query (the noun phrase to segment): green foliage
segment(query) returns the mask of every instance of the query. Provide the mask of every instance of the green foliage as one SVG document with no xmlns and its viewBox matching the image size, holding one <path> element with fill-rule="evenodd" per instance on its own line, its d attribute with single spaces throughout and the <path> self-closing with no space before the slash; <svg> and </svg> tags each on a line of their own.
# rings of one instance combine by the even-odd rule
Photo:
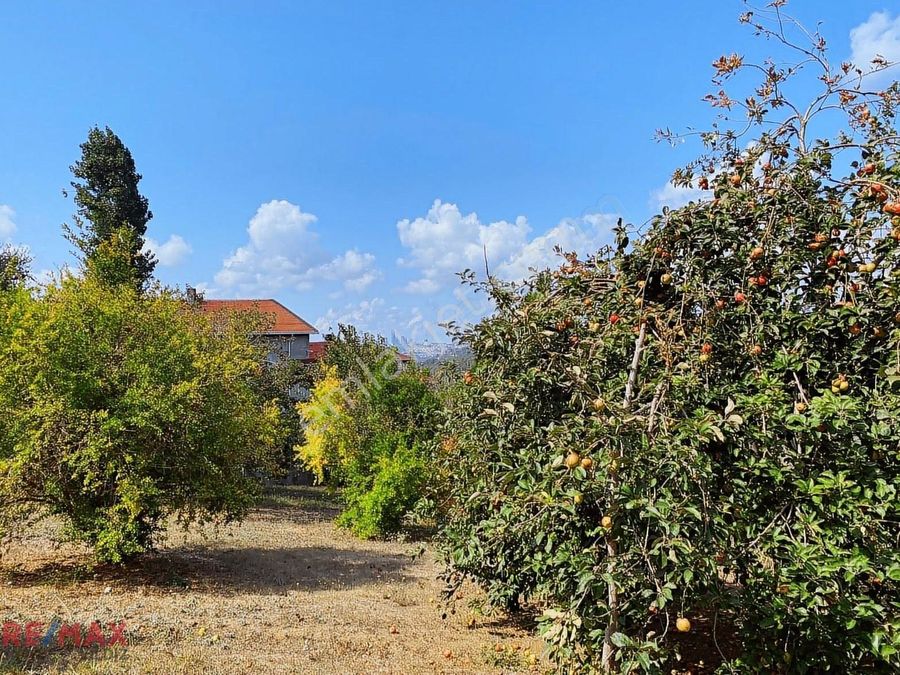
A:
<svg viewBox="0 0 900 675">
<path fill-rule="evenodd" d="M 296 456 L 295 447 L 304 443 L 304 421 L 297 408 L 295 396 L 299 390 L 310 391 L 319 377 L 320 367 L 318 363 L 306 363 L 300 360 L 284 358 L 267 365 L 253 381 L 257 394 L 262 400 L 274 402 L 280 413 L 282 433 L 282 440 L 275 456 L 274 476 L 282 476 L 301 468 Z"/>
<path fill-rule="evenodd" d="M 0 292 L 8 291 L 25 284 L 30 277 L 30 267 L 32 260 L 26 250 L 18 249 L 9 245 L 0 246 Z"/>
<path fill-rule="evenodd" d="M 483 586 L 494 604 L 513 607 L 525 599 L 545 608 L 540 629 L 560 670 L 669 671 L 685 644 L 674 626 L 678 618 L 709 621 L 715 638 L 727 649 L 725 667 L 744 672 L 894 672 L 900 665 L 900 225 L 900 142 L 893 122 L 899 87 L 871 97 L 857 88 L 852 69 L 833 72 L 818 45 L 812 50 L 825 69 L 823 94 L 810 108 L 845 112 L 848 128 L 834 139 L 811 140 L 816 116 L 799 112 L 782 121 L 756 117 L 761 109 L 808 110 L 780 100 L 784 70 L 764 68 L 759 102 L 748 100 L 748 119 L 762 130 L 752 144 L 729 131 L 705 134 L 710 153 L 674 176 L 677 185 L 709 184 L 714 196 L 656 216 L 642 233 L 619 226 L 616 247 L 583 261 L 571 253 L 560 270 L 540 272 L 519 285 L 479 284 L 497 304 L 495 314 L 459 336 L 474 352 L 474 364 L 450 397 L 440 452 L 446 481 L 444 545 L 451 591 L 469 577 Z M 717 61 L 720 81 L 742 66 L 738 56 Z"/>
<path fill-rule="evenodd" d="M 372 383 L 385 380 L 399 370 L 396 350 L 389 346 L 383 337 L 366 333 L 360 333 L 353 325 L 339 325 L 337 333 L 326 335 L 325 364 L 336 368 L 337 376 L 356 389 L 365 387 Z"/>
<path fill-rule="evenodd" d="M 347 507 L 338 521 L 361 537 L 383 536 L 400 530 L 404 518 L 427 492 L 432 474 L 426 441 L 433 433 L 439 402 L 425 370 L 410 366 L 401 368 L 395 352 L 376 336 L 361 335 L 352 327 L 342 326 L 338 336 L 329 336 L 322 379 L 316 385 L 308 402 L 299 404 L 298 409 L 307 423 L 304 443 L 297 447 L 298 457 L 323 480 L 341 489 Z"/>
<path fill-rule="evenodd" d="M 112 286 L 121 285 L 129 285 L 136 288 L 140 287 L 142 283 L 138 276 L 138 270 L 135 265 L 134 251 L 135 243 L 135 235 L 129 228 L 123 227 L 112 232 L 108 238 L 100 242 L 92 254 L 85 261 L 86 275 L 99 283 Z"/>
<path fill-rule="evenodd" d="M 421 498 L 428 474 L 425 456 L 418 444 L 409 445 L 404 437 L 381 432 L 372 441 L 372 446 L 365 466 L 355 464 L 348 473 L 347 482 L 342 494 L 348 508 L 339 516 L 338 523 L 347 527 L 358 536 L 368 539 L 400 530 L 405 516 L 412 510 Z"/>
<path fill-rule="evenodd" d="M 350 453 L 359 441 L 357 427 L 348 409 L 348 400 L 342 383 L 334 366 L 325 366 L 321 377 L 312 390 L 309 400 L 297 404 L 298 415 L 306 422 L 303 442 L 296 447 L 297 458 L 317 477 L 319 482 L 326 482 L 326 468 L 333 485 L 342 484 L 345 473 L 344 466 L 349 460 Z"/>
<path fill-rule="evenodd" d="M 246 339 L 253 326 L 234 319 L 212 319 L 166 292 L 142 295 L 131 285 L 108 285 L 89 275 L 84 279 L 66 278 L 35 296 L 24 290 L 0 293 L 0 407 L 5 413 L 0 430 L 0 528 L 10 528 L 36 512 L 60 515 L 68 525 L 68 535 L 92 545 L 99 560 L 119 562 L 149 548 L 163 517 L 172 514 L 183 520 L 240 517 L 252 503 L 258 487 L 247 471 L 271 463 L 270 451 L 280 440 L 277 410 L 259 397 L 252 384 L 265 356 Z"/>
<path fill-rule="evenodd" d="M 71 183 L 75 191 L 75 202 L 78 208 L 75 218 L 75 229 L 65 227 L 69 238 L 83 253 L 85 265 L 99 274 L 110 273 L 109 277 L 102 277 L 109 283 L 131 282 L 141 289 L 149 282 L 156 264 L 152 253 L 142 252 L 147 225 L 152 216 L 147 199 L 139 191 L 141 176 L 136 170 L 131 152 L 111 129 L 94 127 L 89 132 L 87 141 L 81 145 L 82 157 L 70 168 L 76 180 Z M 128 275 L 121 267 L 119 242 L 127 242 L 126 263 L 132 270 Z M 116 239 L 111 250 L 103 245 Z"/>
</svg>

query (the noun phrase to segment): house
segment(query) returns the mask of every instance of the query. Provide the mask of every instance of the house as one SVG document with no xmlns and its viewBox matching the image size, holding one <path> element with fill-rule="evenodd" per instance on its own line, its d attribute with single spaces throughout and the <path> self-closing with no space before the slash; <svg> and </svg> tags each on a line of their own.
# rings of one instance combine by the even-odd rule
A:
<svg viewBox="0 0 900 675">
<path fill-rule="evenodd" d="M 270 320 L 267 329 L 258 335 L 268 343 L 270 350 L 268 360 L 273 363 L 283 359 L 300 360 L 309 363 L 320 361 L 324 356 L 328 343 L 324 341 L 311 342 L 310 337 L 319 333 L 315 327 L 274 299 L 261 299 L 207 300 L 198 294 L 194 288 L 188 286 L 186 292 L 188 302 L 206 312 L 214 313 L 225 312 L 258 312 Z M 414 361 L 409 355 L 396 352 L 396 358 L 402 368 Z"/>
<path fill-rule="evenodd" d="M 188 298 L 190 302 L 196 302 L 204 312 L 218 313 L 223 312 L 244 312 L 255 311 L 266 317 L 269 322 L 268 328 L 258 335 L 269 345 L 269 362 L 275 362 L 282 359 L 299 360 L 308 360 L 310 356 L 310 336 L 318 333 L 315 327 L 274 299 L 207 300 L 198 298 L 194 289 L 188 288 Z"/>
</svg>

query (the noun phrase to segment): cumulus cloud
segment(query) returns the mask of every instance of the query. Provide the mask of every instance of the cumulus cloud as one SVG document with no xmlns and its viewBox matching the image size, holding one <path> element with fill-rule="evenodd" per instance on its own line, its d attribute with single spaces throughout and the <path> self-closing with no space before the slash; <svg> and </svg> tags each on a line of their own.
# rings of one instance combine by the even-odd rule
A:
<svg viewBox="0 0 900 675">
<path fill-rule="evenodd" d="M 389 305 L 382 296 L 368 299 L 338 307 L 333 306 L 315 320 L 315 325 L 324 334 L 336 332 L 339 324 L 350 324 L 361 330 L 383 336 L 389 339 L 395 336 L 401 336 L 418 341 L 446 341 L 446 331 L 426 316 L 426 312 L 416 306 Z"/>
<path fill-rule="evenodd" d="M 372 298 L 338 308 L 333 307 L 328 309 L 325 314 L 317 318 L 315 324 L 322 333 L 336 332 L 339 324 L 346 324 L 372 331 L 374 325 L 381 322 L 377 319 L 385 310 L 386 301 L 379 297 Z"/>
<path fill-rule="evenodd" d="M 554 248 L 558 246 L 565 252 L 573 251 L 583 256 L 594 253 L 610 240 L 610 234 L 618 216 L 611 214 L 589 214 L 576 218 L 564 219 L 545 233 L 532 239 L 497 267 L 496 273 L 501 277 L 510 280 L 520 280 L 526 277 L 531 270 L 538 270 L 560 265 L 562 261 Z"/>
<path fill-rule="evenodd" d="M 174 267 L 183 263 L 188 257 L 192 251 L 192 247 L 180 235 L 172 234 L 167 241 L 161 244 L 151 238 L 145 238 L 145 244 L 142 250 L 151 252 L 155 255 L 160 266 L 165 267 Z"/>
<path fill-rule="evenodd" d="M 523 279 L 531 269 L 540 269 L 560 264 L 553 247 L 558 245 L 567 251 L 577 251 L 582 254 L 592 253 L 609 240 L 609 234 L 616 216 L 604 214 L 590 214 L 577 218 L 565 219 L 543 234 L 532 237 L 530 225 L 525 217 L 519 216 L 513 221 L 482 223 L 476 213 L 463 214 L 456 204 L 442 202 L 438 198 L 424 217 L 400 220 L 396 225 L 401 243 L 410 253 L 397 262 L 402 266 L 416 269 L 421 276 L 406 284 L 404 291 L 416 294 L 432 294 L 457 283 L 453 275 L 466 268 L 482 270 L 486 257 L 491 273 L 510 280 Z"/>
<path fill-rule="evenodd" d="M 388 305 L 384 298 L 374 297 L 354 303 L 349 303 L 341 307 L 331 307 L 321 316 L 316 319 L 316 325 L 322 333 L 336 333 L 339 324 L 351 325 L 368 332 L 389 337 L 396 331 L 402 333 L 409 327 L 413 317 L 420 315 L 416 308 L 404 309 L 394 305 Z"/>
<path fill-rule="evenodd" d="M 327 263 L 311 269 L 306 275 L 312 279 L 319 278 L 335 281 L 340 281 L 347 290 L 361 292 L 381 277 L 381 273 L 375 267 L 375 257 L 370 253 L 361 253 L 355 249 L 351 249 L 342 254 L 337 256 Z"/>
<path fill-rule="evenodd" d="M 500 221 L 486 224 L 482 223 L 475 212 L 464 215 L 454 203 L 444 203 L 438 198 L 424 217 L 401 220 L 396 224 L 401 244 L 409 250 L 409 257 L 398 261 L 401 265 L 418 269 L 422 274 L 422 278 L 407 285 L 409 292 L 432 292 L 437 284 L 437 279 L 467 268 L 481 268 L 486 255 L 489 264 L 502 261 L 524 246 L 530 228 L 525 217 L 519 216 L 514 222 Z"/>
<path fill-rule="evenodd" d="M 223 261 L 222 267 L 215 277 L 215 288 L 208 287 L 211 294 L 223 292 L 251 295 L 270 295 L 284 289 L 299 291 L 309 290 L 319 281 L 340 282 L 346 290 L 360 292 L 379 278 L 380 274 L 375 267 L 375 259 L 372 254 L 351 250 L 336 256 L 330 256 L 319 243 L 319 235 L 311 228 L 317 221 L 317 216 L 302 211 L 300 207 L 285 200 L 273 200 L 261 205 L 248 224 L 248 242 L 237 249 Z"/>
<path fill-rule="evenodd" d="M 17 227 L 14 221 L 15 216 L 15 212 L 10 206 L 0 204 L 0 239 L 9 239 L 15 232 Z"/>
<path fill-rule="evenodd" d="M 864 70 L 871 67 L 873 58 L 880 57 L 892 63 L 900 62 L 900 15 L 893 17 L 886 11 L 875 12 L 863 23 L 850 30 L 851 56 L 851 61 Z"/>
<path fill-rule="evenodd" d="M 300 207 L 284 200 L 273 200 L 260 206 L 250 221 L 247 230 L 250 240 L 224 260 L 222 268 L 215 276 L 215 283 L 222 288 L 238 290 L 245 294 L 268 294 L 285 287 L 293 287 L 302 290 L 310 286 L 302 277 L 310 268 L 322 263 L 314 254 L 318 236 L 308 228 L 317 220 L 314 215 L 303 212 Z"/>
<path fill-rule="evenodd" d="M 702 190 L 698 188 L 677 187 L 670 182 L 661 188 L 654 191 L 651 196 L 651 203 L 655 210 L 660 210 L 664 207 L 668 207 L 672 209 L 676 209 L 686 205 L 692 201 L 697 201 L 711 196 L 713 191 L 707 190 Z"/>
</svg>

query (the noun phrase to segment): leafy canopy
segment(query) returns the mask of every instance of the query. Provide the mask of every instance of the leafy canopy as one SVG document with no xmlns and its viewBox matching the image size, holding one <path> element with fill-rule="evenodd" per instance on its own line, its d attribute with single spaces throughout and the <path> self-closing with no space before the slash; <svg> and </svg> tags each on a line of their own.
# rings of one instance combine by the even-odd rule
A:
<svg viewBox="0 0 900 675">
<path fill-rule="evenodd" d="M 257 396 L 253 383 L 265 355 L 246 339 L 253 327 L 237 320 L 211 319 L 166 291 L 141 295 L 132 285 L 106 285 L 90 275 L 83 279 L 69 277 L 35 295 L 21 289 L 0 294 L 0 408 L 5 412 L 0 431 L 0 529 L 8 531 L 34 515 L 61 515 L 71 538 L 88 542 L 100 560 L 119 562 L 149 548 L 164 516 L 172 514 L 183 520 L 240 517 L 252 503 L 258 487 L 251 472 L 271 463 L 270 451 L 279 441 L 278 410 Z"/>
<path fill-rule="evenodd" d="M 521 284 L 480 283 L 496 303 L 496 313 L 458 336 L 474 351 L 474 365 L 457 387 L 446 413 L 441 452 L 447 484 L 444 547 L 451 593 L 467 578 L 480 583 L 496 605 L 515 606 L 524 599 L 542 607 L 541 630 L 561 671 L 670 671 L 686 653 L 683 633 L 710 626 L 698 640 L 721 648 L 705 655 L 741 672 L 891 672 L 900 667 L 900 204 L 900 143 L 895 124 L 898 84 L 874 93 L 852 64 L 832 68 L 817 37 L 811 47 L 796 47 L 785 36 L 790 25 L 776 4 L 769 15 L 774 27 L 746 14 L 742 19 L 802 58 L 798 66 L 750 65 L 734 54 L 715 62 L 717 92 L 709 100 L 727 115 L 704 135 L 705 155 L 674 175 L 675 184 L 710 190 L 710 196 L 656 216 L 645 229 L 618 227 L 615 246 L 583 260 L 571 253 L 559 270 L 540 272 Z M 784 97 L 786 79 L 815 68 L 822 92 L 803 106 Z M 738 73 L 763 75 L 750 97 L 732 98 L 721 88 Z M 744 109 L 744 126 L 734 132 L 726 116 Z"/>
<path fill-rule="evenodd" d="M 8 291 L 16 287 L 24 285 L 30 278 L 30 272 L 31 258 L 27 250 L 19 249 L 7 244 L 0 248 L 0 292 Z"/>
</svg>

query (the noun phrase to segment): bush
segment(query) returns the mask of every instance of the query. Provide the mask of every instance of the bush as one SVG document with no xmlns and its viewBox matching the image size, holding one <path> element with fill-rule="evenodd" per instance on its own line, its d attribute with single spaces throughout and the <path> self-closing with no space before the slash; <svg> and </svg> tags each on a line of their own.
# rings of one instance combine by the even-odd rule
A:
<svg viewBox="0 0 900 675">
<path fill-rule="evenodd" d="M 289 478 L 293 480 L 305 467 L 298 459 L 295 448 L 304 442 L 304 422 L 297 408 L 298 393 L 303 390 L 310 391 L 320 376 L 320 363 L 308 363 L 295 359 L 281 358 L 274 362 L 268 362 L 254 380 L 254 388 L 260 399 L 273 402 L 280 414 L 281 439 L 274 453 L 274 464 L 264 472 L 269 476 L 280 479 Z M 258 320 L 265 321 L 265 317 L 257 315 Z M 261 347 L 267 346 L 260 342 Z"/>
<path fill-rule="evenodd" d="M 365 471 L 358 471 L 351 473 L 342 494 L 347 506 L 337 521 L 362 538 L 372 538 L 399 531 L 407 514 L 411 512 L 421 498 L 428 474 L 426 463 L 419 445 L 414 443 L 411 448 L 402 436 L 390 434 L 381 434 L 374 439 L 372 456 Z"/>
<path fill-rule="evenodd" d="M 297 404 L 298 413 L 305 424 L 303 442 L 296 447 L 297 458 L 316 476 L 319 483 L 326 483 L 326 469 L 333 484 L 341 484 L 345 479 L 345 468 L 354 446 L 360 442 L 354 420 L 348 409 L 348 401 L 341 381 L 334 366 L 325 366 L 322 377 L 313 387 L 309 400 Z"/>
<path fill-rule="evenodd" d="M 297 447 L 297 455 L 319 480 L 341 490 L 342 497 L 347 506 L 337 522 L 360 536 L 368 538 L 394 533 L 401 528 L 404 518 L 427 493 L 431 475 L 427 440 L 432 438 L 439 403 L 425 370 L 413 366 L 399 367 L 395 352 L 375 336 L 360 335 L 351 327 L 342 327 L 340 335 L 329 340 L 323 377 L 313 389 L 310 400 L 297 406 L 306 422 L 305 442 Z"/>
<path fill-rule="evenodd" d="M 236 321 L 212 324 L 210 319 L 166 291 L 154 291 L 142 297 L 132 284 L 110 286 L 89 273 L 85 279 L 66 278 L 36 296 L 22 289 L 0 294 L 0 407 L 4 412 L 0 433 L 0 524 L 8 528 L 38 510 L 63 517 L 70 537 L 88 542 L 102 561 L 120 562 L 149 548 L 163 518 L 171 513 L 182 520 L 240 517 L 253 502 L 258 488 L 247 469 L 270 464 L 270 450 L 279 441 L 278 411 L 255 395 L 252 384 L 264 356 L 247 341 L 253 326 Z"/>
<path fill-rule="evenodd" d="M 809 110 L 844 111 L 848 128 L 834 139 L 811 140 L 818 118 L 797 113 L 780 122 L 767 116 L 772 109 L 808 110 L 780 98 L 786 71 L 764 66 L 765 81 L 747 102 L 750 126 L 762 129 L 753 144 L 725 130 L 705 134 L 710 153 L 674 176 L 675 185 L 711 187 L 712 196 L 657 216 L 642 233 L 619 225 L 615 247 L 583 261 L 571 254 L 559 270 L 538 273 L 520 285 L 480 284 L 495 300 L 496 313 L 460 336 L 476 358 L 449 402 L 441 447 L 443 469 L 449 476 L 444 545 L 451 591 L 469 577 L 484 586 L 493 604 L 516 607 L 523 599 L 542 606 L 541 631 L 560 670 L 660 671 L 674 666 L 685 645 L 679 634 L 709 623 L 708 644 L 724 644 L 726 667 L 744 672 L 891 672 L 900 667 L 900 312 L 900 157 L 893 113 L 900 96 L 897 85 L 871 96 L 856 87 L 852 68 L 831 71 L 818 44 L 812 51 L 824 66 L 824 91 Z M 743 68 L 739 56 L 717 61 L 719 81 Z"/>
</svg>

